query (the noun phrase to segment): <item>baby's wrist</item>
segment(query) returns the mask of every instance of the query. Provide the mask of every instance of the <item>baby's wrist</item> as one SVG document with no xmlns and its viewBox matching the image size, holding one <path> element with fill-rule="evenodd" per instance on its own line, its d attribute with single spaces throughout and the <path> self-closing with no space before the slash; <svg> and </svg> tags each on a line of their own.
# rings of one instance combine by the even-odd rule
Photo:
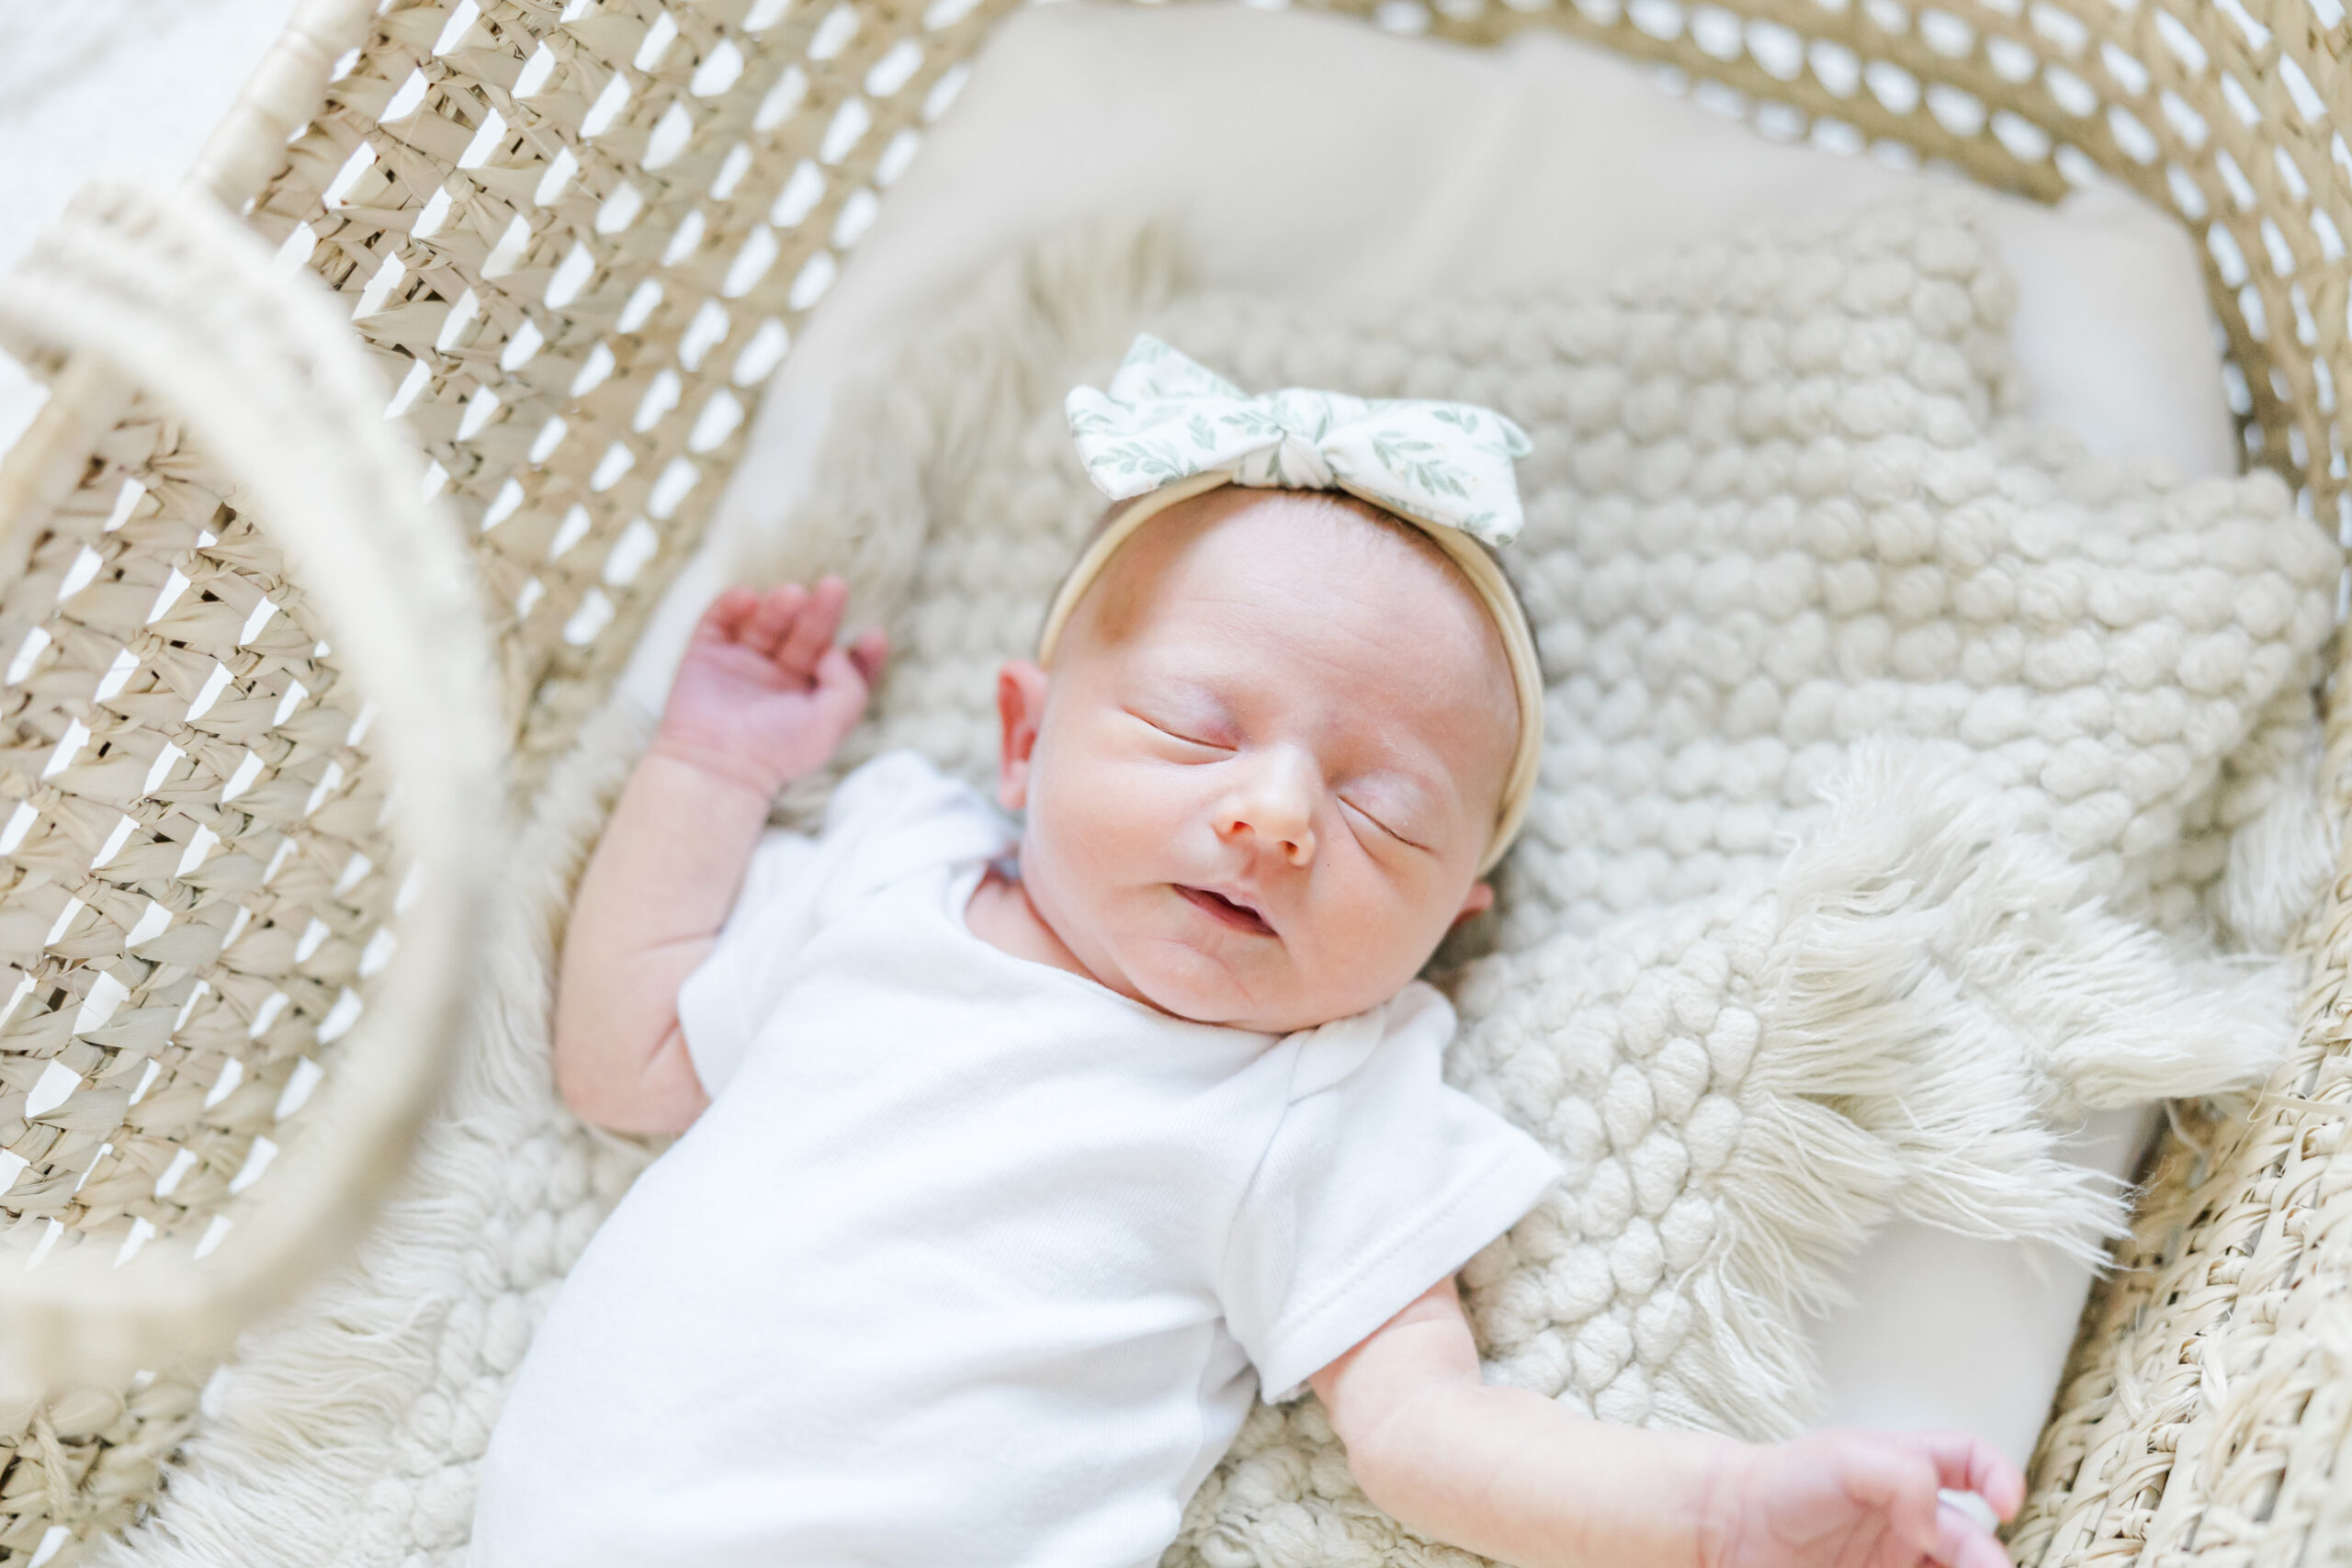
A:
<svg viewBox="0 0 2352 1568">
<path fill-rule="evenodd" d="M 1694 1514 L 1693 1560 L 1697 1568 L 1736 1568 L 1752 1498 L 1756 1467 L 1766 1450 L 1755 1444 L 1724 1438 L 1707 1457 Z"/>
<path fill-rule="evenodd" d="M 656 760 L 690 771 L 714 784 L 729 790 L 756 795 L 764 803 L 791 780 L 736 748 L 707 743 L 664 729 L 658 731 L 648 751 L 648 760 Z"/>
</svg>

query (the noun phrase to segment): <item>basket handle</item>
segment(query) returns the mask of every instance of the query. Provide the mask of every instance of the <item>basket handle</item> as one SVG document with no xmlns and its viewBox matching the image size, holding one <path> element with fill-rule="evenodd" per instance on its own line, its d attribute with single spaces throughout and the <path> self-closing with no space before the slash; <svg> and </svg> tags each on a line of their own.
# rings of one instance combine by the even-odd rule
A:
<svg viewBox="0 0 2352 1568">
<path fill-rule="evenodd" d="M 288 144 L 318 111 L 340 55 L 366 42 L 375 7 L 367 0 L 303 0 L 240 88 L 239 96 L 208 137 L 184 183 L 209 193 L 227 210 L 243 213 L 286 164 Z M 28 547 L 55 506 L 79 479 L 81 459 L 127 410 L 133 389 L 111 367 L 85 356 L 69 360 L 56 378 L 28 434 L 0 462 L 0 583 L 21 572 Z"/>
<path fill-rule="evenodd" d="M 323 288 L 306 275 L 282 276 L 264 242 L 206 191 L 102 181 L 87 186 L 0 290 L 0 344 L 20 355 L 66 356 L 51 408 L 0 467 L 0 516 L 25 547 L 136 389 L 177 417 L 287 552 L 293 573 L 333 628 L 336 657 L 377 710 L 369 745 L 394 796 L 390 834 L 418 874 L 396 956 L 269 1179 L 218 1251 L 199 1264 L 187 1247 L 156 1244 L 118 1271 L 92 1247 L 70 1248 L 34 1271 L 0 1268 L 0 1384 L 19 1397 L 224 1353 L 237 1332 L 337 1256 L 399 1172 L 454 1055 L 497 879 L 507 808 L 492 653 L 469 558 L 455 525 L 423 499 L 421 457 L 382 413 L 389 394 Z"/>
<path fill-rule="evenodd" d="M 241 213 L 286 164 L 288 141 L 317 113 L 335 62 L 343 53 L 365 43 L 375 6 L 365 0 L 304 0 L 242 86 L 238 98 L 209 134 L 186 182 L 210 193 L 225 209 Z"/>
</svg>

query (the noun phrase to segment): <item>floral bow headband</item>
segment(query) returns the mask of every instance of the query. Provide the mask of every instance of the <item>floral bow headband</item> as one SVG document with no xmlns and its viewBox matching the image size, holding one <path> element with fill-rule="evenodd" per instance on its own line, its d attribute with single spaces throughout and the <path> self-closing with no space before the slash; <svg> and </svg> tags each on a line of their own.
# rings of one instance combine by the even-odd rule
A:
<svg viewBox="0 0 2352 1568">
<path fill-rule="evenodd" d="M 1487 409 L 1456 402 L 1363 399 L 1336 392 L 1292 388 L 1252 398 L 1157 338 L 1145 333 L 1136 339 L 1105 393 L 1082 386 L 1069 392 L 1066 412 L 1081 458 L 1096 486 L 1114 501 L 1138 496 L 1177 480 L 1214 471 L 1242 486 L 1345 491 L 1423 525 L 1460 530 L 1492 547 L 1505 545 L 1518 533 L 1522 519 L 1511 465 L 1531 448 L 1518 425 Z"/>
<path fill-rule="evenodd" d="M 1512 460 L 1530 450 L 1526 434 L 1511 421 L 1486 408 L 1456 402 L 1364 399 L 1332 391 L 1289 388 L 1252 398 L 1159 339 L 1137 335 L 1105 392 L 1080 386 L 1068 393 L 1067 413 L 1080 456 L 1096 487 L 1113 501 L 1135 500 L 1086 548 L 1055 596 L 1039 644 L 1039 661 L 1046 664 L 1078 603 L 1120 546 L 1150 517 L 1176 502 L 1225 485 L 1345 491 L 1419 527 L 1468 579 L 1501 634 L 1520 704 L 1520 733 L 1500 809 L 1478 873 L 1489 871 L 1514 840 L 1532 795 L 1541 752 L 1544 687 L 1532 629 L 1489 547 L 1508 544 L 1522 525 Z"/>
</svg>

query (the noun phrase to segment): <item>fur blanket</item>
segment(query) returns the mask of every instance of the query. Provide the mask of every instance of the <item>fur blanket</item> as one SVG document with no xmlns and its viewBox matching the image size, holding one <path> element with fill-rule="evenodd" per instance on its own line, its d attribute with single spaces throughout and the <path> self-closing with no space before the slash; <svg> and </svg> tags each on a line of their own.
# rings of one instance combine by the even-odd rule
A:
<svg viewBox="0 0 2352 1568">
<path fill-rule="evenodd" d="M 1058 423 L 1062 390 L 1102 377 L 1138 325 L 1253 388 L 1289 383 L 1489 402 L 1529 428 L 1528 530 L 1510 555 L 1540 629 L 1551 695 L 1544 788 L 1492 919 L 1446 960 L 1464 1022 L 1450 1075 L 1560 1152 L 1572 1179 L 1464 1273 L 1489 1371 L 1608 1419 L 1773 1435 L 1802 1426 L 1818 1393 L 1796 1328 L 1864 1237 L 1892 1215 L 2086 1249 L 2118 1223 L 2118 1195 L 2060 1159 L 2056 1143 L 2085 1108 L 2232 1089 L 2260 1076 L 2290 1029 L 2282 969 L 2224 953 L 2276 949 L 2328 866 L 2308 797 L 2312 655 L 2328 623 L 2335 554 L 2270 478 L 2179 485 L 2160 468 L 2086 462 L 2060 436 L 2004 421 L 2007 283 L 1960 197 L 1673 257 L 1597 296 L 1448 304 L 1338 319 L 1306 303 L 1193 294 L 1164 234 L 1116 224 L 1061 239 L 1000 268 L 933 322 L 881 389 L 843 407 L 812 498 L 793 526 L 739 552 L 743 579 L 843 570 L 899 649 L 871 722 L 842 761 L 910 744 L 977 778 L 993 759 L 989 682 L 998 659 L 1024 649 L 1074 542 L 1099 509 Z M 556 1105 L 546 1064 L 550 970 L 572 884 L 649 723 L 621 707 L 593 724 L 537 805 L 482 1001 L 481 1036 L 406 1187 L 347 1269 L 248 1344 L 208 1388 L 200 1428 L 151 1517 L 101 1562 L 401 1565 L 460 1561 L 477 1461 L 539 1312 L 646 1151 L 582 1129 Z M 1190 1510 L 1171 1563 L 1455 1562 L 1369 1508 L 1312 1402 L 1259 1412 Z M 820 778 L 779 807 L 787 821 L 823 797 Z"/>
</svg>

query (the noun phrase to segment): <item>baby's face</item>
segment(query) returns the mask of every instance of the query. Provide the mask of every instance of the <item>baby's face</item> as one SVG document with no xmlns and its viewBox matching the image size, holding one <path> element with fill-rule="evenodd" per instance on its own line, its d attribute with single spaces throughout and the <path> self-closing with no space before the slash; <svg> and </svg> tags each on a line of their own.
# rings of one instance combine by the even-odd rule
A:
<svg viewBox="0 0 2352 1568">
<path fill-rule="evenodd" d="M 1518 711 L 1501 639 L 1468 586 L 1433 547 L 1322 500 L 1229 488 L 1168 510 L 1125 545 L 1079 608 L 1047 674 L 1023 660 L 1007 666 L 1000 686 L 1006 737 L 1000 791 L 1008 807 L 1027 811 L 1021 876 L 1031 905 L 1088 973 L 1108 987 L 1186 1019 L 1280 1033 L 1341 1018 L 1385 1000 L 1416 975 L 1453 920 L 1489 901 L 1476 872 L 1495 822 L 1516 739 Z"/>
</svg>

